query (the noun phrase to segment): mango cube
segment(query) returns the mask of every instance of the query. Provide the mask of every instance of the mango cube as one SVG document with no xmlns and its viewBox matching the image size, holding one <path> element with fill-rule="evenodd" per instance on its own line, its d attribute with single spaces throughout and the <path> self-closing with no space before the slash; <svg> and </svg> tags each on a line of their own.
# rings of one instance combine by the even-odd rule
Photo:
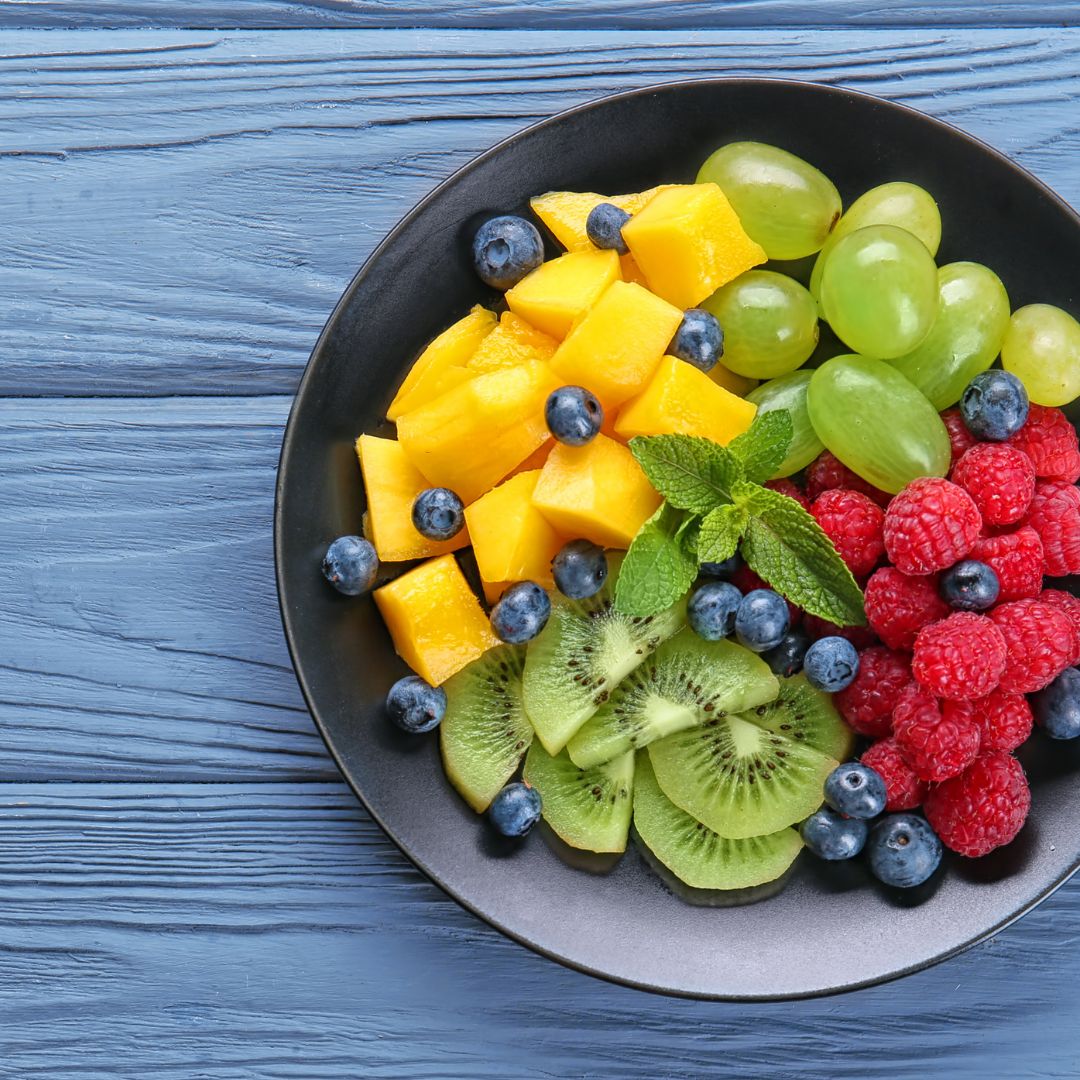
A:
<svg viewBox="0 0 1080 1080">
<path fill-rule="evenodd" d="M 532 360 L 545 362 L 551 359 L 558 345 L 558 341 L 534 327 L 513 312 L 504 312 L 501 316 L 497 327 L 484 338 L 467 363 L 468 371 L 478 374 L 513 366 Z"/>
<path fill-rule="evenodd" d="M 643 274 L 631 255 L 620 256 L 620 269 L 622 280 L 626 282 L 630 282 L 638 284 L 648 289 L 648 284 Z"/>
<path fill-rule="evenodd" d="M 587 312 L 611 284 L 620 278 L 619 254 L 612 250 L 593 250 L 569 253 L 544 263 L 529 274 L 504 295 L 512 312 L 543 332 L 560 340 L 566 336 L 574 322 Z"/>
<path fill-rule="evenodd" d="M 620 412 L 615 425 L 616 433 L 627 439 L 640 435 L 670 434 L 674 433 L 700 436 L 724 445 L 749 428 L 756 413 L 756 405 L 725 390 L 698 368 L 673 356 L 664 356 L 653 377 L 640 395 L 625 404 Z"/>
<path fill-rule="evenodd" d="M 415 408 L 432 400 L 470 378 L 471 374 L 466 368 L 467 363 L 485 337 L 495 329 L 495 314 L 477 305 L 464 317 L 432 340 L 414 363 L 387 411 L 387 417 L 392 420 Z"/>
<path fill-rule="evenodd" d="M 398 418 L 398 441 L 411 462 L 432 485 L 450 488 L 468 505 L 489 490 L 551 438 L 543 412 L 548 395 L 561 384 L 546 364 L 535 361 L 478 375 L 431 402 Z"/>
<path fill-rule="evenodd" d="M 659 191 L 665 190 L 665 185 L 641 192 L 622 195 L 606 196 L 591 192 L 576 192 L 554 191 L 530 199 L 530 207 L 558 240 L 569 251 L 584 251 L 593 249 L 586 231 L 587 216 L 598 203 L 609 202 L 631 214 L 639 212 Z"/>
<path fill-rule="evenodd" d="M 602 546 L 626 549 L 643 523 L 657 510 L 661 500 L 629 450 L 625 446 L 599 433 L 591 442 L 580 448 L 556 443 L 533 490 L 533 504 L 563 536 L 588 539 Z"/>
<path fill-rule="evenodd" d="M 500 642 L 491 630 L 489 621 L 452 555 L 447 554 L 419 565 L 376 591 L 374 598 L 391 635 L 396 651 L 415 672 L 435 687 Z"/>
<path fill-rule="evenodd" d="M 612 284 L 563 341 L 551 362 L 552 370 L 566 383 L 584 386 L 597 395 L 607 412 L 639 393 L 651 377 L 682 320 L 683 312 L 639 285 L 620 281 Z"/>
<path fill-rule="evenodd" d="M 631 253 L 654 293 L 682 309 L 696 306 L 720 287 L 751 268 L 766 261 L 765 251 L 747 235 L 732 207 L 717 184 L 704 183 L 669 187 L 658 194 L 622 228 L 623 236 Z"/>
</svg>

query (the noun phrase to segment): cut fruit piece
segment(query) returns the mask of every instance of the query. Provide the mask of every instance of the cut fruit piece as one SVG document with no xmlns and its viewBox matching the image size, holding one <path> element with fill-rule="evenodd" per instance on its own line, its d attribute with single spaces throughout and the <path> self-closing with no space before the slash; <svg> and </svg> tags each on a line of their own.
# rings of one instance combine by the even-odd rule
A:
<svg viewBox="0 0 1080 1080">
<path fill-rule="evenodd" d="M 546 364 L 536 362 L 528 363 L 479 375 L 441 397 L 402 416 L 398 422 L 399 442 L 411 461 L 432 485 L 451 488 L 467 505 L 475 501 L 551 438 L 543 413 L 548 395 L 560 385 Z"/>
<path fill-rule="evenodd" d="M 587 234 L 586 225 L 588 215 L 595 206 L 603 202 L 609 202 L 632 215 L 640 211 L 659 192 L 666 189 L 667 184 L 637 193 L 612 196 L 606 196 L 591 192 L 576 192 L 554 191 L 530 199 L 531 208 L 561 244 L 569 251 L 594 250 Z"/>
<path fill-rule="evenodd" d="M 620 256 L 620 268 L 622 280 L 631 283 L 635 283 L 643 287 L 648 288 L 648 284 L 643 274 L 631 255 Z"/>
<path fill-rule="evenodd" d="M 660 787 L 674 803 L 718 834 L 736 839 L 772 833 L 802 820 L 822 806 L 824 778 L 839 764 L 835 759 L 768 731 L 737 716 L 729 716 L 693 730 L 681 732 L 651 744 L 648 751 Z"/>
<path fill-rule="evenodd" d="M 591 599 L 575 602 L 560 596 L 553 597 L 551 614 L 545 629 L 529 646 L 524 673 L 524 698 L 528 716 L 548 754 L 557 755 L 580 726 L 606 701 L 612 689 L 664 641 L 685 625 L 685 600 L 657 615 L 645 618 L 625 616 L 614 609 L 614 586 L 623 557 L 621 553 L 608 555 L 609 572 L 606 586 Z"/>
<path fill-rule="evenodd" d="M 570 332 L 571 326 L 591 308 L 610 285 L 620 279 L 619 255 L 613 250 L 602 251 L 594 248 L 588 251 L 573 252 L 544 263 L 529 274 L 505 294 L 506 302 L 513 312 L 544 333 L 560 340 Z"/>
<path fill-rule="evenodd" d="M 571 739 L 567 748 L 572 761 L 583 768 L 600 764 L 634 748 L 641 748 L 668 735 L 699 725 L 713 718 L 750 709 L 775 699 L 780 684 L 761 657 L 728 640 L 707 642 L 687 627 L 662 645 L 612 691 L 611 696 Z"/>
<path fill-rule="evenodd" d="M 640 752 L 636 768 L 633 819 L 638 837 L 659 861 L 686 884 L 699 889 L 742 889 L 766 883 L 780 877 L 792 864 L 802 848 L 802 841 L 796 829 L 784 828 L 769 834 L 740 839 L 722 837 L 679 808 L 667 798 L 658 783 L 647 752 Z"/>
<path fill-rule="evenodd" d="M 702 371 L 681 359 L 669 355 L 662 358 L 656 371 L 642 392 L 623 406 L 615 424 L 615 431 L 626 440 L 638 435 L 681 434 L 700 436 L 725 445 L 751 426 L 757 410 L 756 405 L 726 390 Z"/>
<path fill-rule="evenodd" d="M 599 398 L 606 412 L 612 412 L 625 401 L 637 395 L 651 378 L 682 320 L 683 312 L 637 284 L 615 281 L 568 334 L 551 361 L 552 370 L 567 384 L 585 386 Z"/>
<path fill-rule="evenodd" d="M 591 442 L 581 448 L 557 444 L 551 451 L 533 491 L 533 503 L 557 531 L 566 537 L 583 538 L 606 547 L 626 548 L 644 523 L 654 514 L 661 500 L 628 448 L 599 433 Z"/>
<path fill-rule="evenodd" d="M 435 399 L 471 377 L 466 368 L 467 363 L 486 336 L 495 329 L 495 314 L 477 305 L 463 318 L 432 340 L 412 366 L 387 411 L 388 418 L 393 421 L 407 412 Z"/>
<path fill-rule="evenodd" d="M 431 485 L 409 460 L 397 441 L 362 434 L 356 441 L 356 449 L 362 471 L 368 507 L 366 515 L 365 535 L 374 544 L 379 559 L 384 562 L 404 561 L 441 555 L 467 546 L 470 542 L 467 531 L 463 530 L 451 540 L 439 542 L 424 537 L 413 526 L 411 516 L 412 505 L 417 495 Z"/>
<path fill-rule="evenodd" d="M 467 363 L 468 372 L 478 374 L 513 366 L 530 361 L 548 362 L 558 346 L 558 341 L 532 326 L 522 318 L 511 311 L 502 313 L 497 327 L 483 339 Z"/>
<path fill-rule="evenodd" d="M 633 807 L 632 798 L 635 763 L 633 753 L 628 753 L 599 767 L 583 770 L 574 765 L 565 752 L 552 758 L 537 741 L 530 749 L 524 767 L 524 780 L 538 791 L 541 797 L 543 817 L 558 836 L 572 847 L 597 852 L 621 852 L 625 850 Z"/>
<path fill-rule="evenodd" d="M 831 695 L 812 687 L 802 673 L 795 676 L 779 680 L 779 695 L 771 701 L 743 711 L 742 718 L 766 730 L 839 761 L 844 761 L 849 757 L 854 747 L 855 735 L 834 706 Z"/>
<path fill-rule="evenodd" d="M 727 198 L 715 183 L 672 186 L 657 195 L 623 227 L 622 234 L 638 266 L 644 274 L 652 292 L 682 309 L 698 305 L 720 287 L 753 267 L 766 261 L 766 252 L 747 235 Z"/>
<path fill-rule="evenodd" d="M 491 648 L 501 644 L 490 628 L 489 621 L 453 556 L 448 554 L 421 564 L 374 592 L 374 598 L 391 635 L 396 651 L 414 671 L 432 685 L 439 685 Z"/>
<path fill-rule="evenodd" d="M 533 731 L 524 711 L 521 682 L 525 653 L 524 647 L 502 646 L 487 653 L 451 678 L 444 686 L 447 697 L 447 709 L 439 729 L 443 763 L 448 777 L 455 788 L 475 811 L 483 812 L 515 771 L 533 739 Z"/>
</svg>

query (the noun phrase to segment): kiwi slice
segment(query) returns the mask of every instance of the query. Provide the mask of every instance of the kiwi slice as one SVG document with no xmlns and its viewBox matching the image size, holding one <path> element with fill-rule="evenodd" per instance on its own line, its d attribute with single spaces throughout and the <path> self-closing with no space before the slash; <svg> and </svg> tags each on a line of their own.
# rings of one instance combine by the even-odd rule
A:
<svg viewBox="0 0 1080 1080">
<path fill-rule="evenodd" d="M 614 608 L 614 589 L 623 555 L 608 553 L 609 573 L 606 585 L 596 596 L 579 602 L 556 596 L 546 628 L 528 647 L 523 683 L 526 712 L 540 740 L 550 755 L 557 755 L 577 729 L 605 703 L 616 685 L 685 624 L 685 599 L 660 614 L 646 617 L 624 615 Z"/>
<path fill-rule="evenodd" d="M 829 756 L 757 726 L 737 715 L 709 720 L 703 727 L 674 734 L 650 745 L 648 752 L 660 787 L 675 804 L 722 836 L 737 839 L 772 833 L 800 821 L 820 807 L 823 797 L 823 781 L 838 762 Z"/>
<path fill-rule="evenodd" d="M 632 812 L 633 779 L 635 766 L 633 753 L 627 753 L 605 764 L 584 770 L 575 766 L 565 751 L 554 757 L 550 756 L 538 741 L 528 750 L 523 777 L 541 796 L 543 817 L 558 836 L 572 847 L 595 852 L 621 852 L 625 850 Z"/>
<path fill-rule="evenodd" d="M 831 695 L 812 687 L 803 673 L 779 681 L 779 697 L 767 703 L 760 704 L 744 713 L 743 718 L 768 731 L 841 761 L 849 757 L 854 747 L 855 735 L 833 705 Z"/>
<path fill-rule="evenodd" d="M 475 811 L 483 812 L 516 769 L 533 738 L 533 732 L 525 712 L 522 697 L 522 678 L 525 650 L 522 646 L 500 646 L 489 651 L 446 682 L 447 709 L 440 727 L 440 742 L 445 771 L 452 784 Z"/>
<path fill-rule="evenodd" d="M 670 801 L 658 783 L 647 752 L 641 752 L 638 759 L 635 780 L 633 819 L 637 835 L 655 858 L 686 884 L 696 889 L 723 890 L 745 889 L 775 880 L 788 869 L 802 848 L 802 841 L 796 829 L 783 828 L 770 834 L 737 839 L 720 836 Z"/>
<path fill-rule="evenodd" d="M 676 732 L 697 726 L 711 718 L 762 706 L 776 697 L 780 684 L 762 658 L 729 640 L 706 641 L 687 627 L 659 647 L 612 691 L 611 696 L 571 739 L 567 746 L 572 762 L 583 767 L 592 766 Z"/>
</svg>

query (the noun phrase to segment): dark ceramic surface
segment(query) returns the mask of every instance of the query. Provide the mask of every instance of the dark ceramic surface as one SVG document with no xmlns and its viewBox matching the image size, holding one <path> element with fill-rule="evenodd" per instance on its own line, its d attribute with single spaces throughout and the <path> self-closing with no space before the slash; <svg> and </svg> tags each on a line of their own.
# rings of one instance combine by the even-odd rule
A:
<svg viewBox="0 0 1080 1080">
<path fill-rule="evenodd" d="M 1073 211 L 1025 172 L 983 144 L 920 113 L 851 91 L 782 81 L 718 80 L 673 84 L 622 95 L 570 111 L 511 138 L 468 165 L 430 195 L 391 234 L 348 288 L 314 350 L 290 418 L 279 471 L 275 536 L 280 598 L 288 640 L 305 697 L 334 756 L 364 804 L 410 858 L 461 903 L 518 940 L 565 963 L 604 977 L 664 992 L 731 999 L 796 997 L 852 988 L 894 977 L 942 959 L 999 930 L 1051 892 L 1075 870 L 1080 854 L 1080 808 L 1073 797 L 1080 747 L 1035 739 L 1023 755 L 1035 788 L 1033 818 L 1013 846 L 977 863 L 954 861 L 925 888 L 904 895 L 876 887 L 859 865 L 831 867 L 802 856 L 784 892 L 758 903 L 724 910 L 689 905 L 674 897 L 633 850 L 606 875 L 571 866 L 538 836 L 520 848 L 500 848 L 444 780 L 435 738 L 407 739 L 388 729 L 380 709 L 387 687 L 406 669 L 394 654 L 372 601 L 340 598 L 321 582 L 317 564 L 330 538 L 359 530 L 363 491 L 351 443 L 360 431 L 376 431 L 397 383 L 424 342 L 477 301 L 491 300 L 469 269 L 467 240 L 488 214 L 524 210 L 529 195 L 550 189 L 634 190 L 665 181 L 687 181 L 710 149 L 729 140 L 750 138 L 781 145 L 813 161 L 835 180 L 846 202 L 876 183 L 901 178 L 922 184 L 937 196 L 945 225 L 939 263 L 965 258 L 987 263 L 1002 276 L 1015 306 L 1040 299 L 1075 310 L 1074 269 L 1080 262 L 1080 225 Z"/>
</svg>

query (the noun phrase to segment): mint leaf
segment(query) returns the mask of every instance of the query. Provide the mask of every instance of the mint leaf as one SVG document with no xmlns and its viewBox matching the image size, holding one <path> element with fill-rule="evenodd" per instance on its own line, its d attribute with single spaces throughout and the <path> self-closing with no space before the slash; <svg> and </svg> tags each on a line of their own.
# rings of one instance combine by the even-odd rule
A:
<svg viewBox="0 0 1080 1080">
<path fill-rule="evenodd" d="M 703 515 L 730 500 L 733 485 L 743 479 L 743 471 L 737 459 L 725 448 L 705 438 L 683 435 L 635 436 L 628 445 L 654 488 L 674 507 Z"/>
<path fill-rule="evenodd" d="M 745 501 L 750 516 L 740 550 L 750 567 L 776 590 L 796 605 L 817 616 L 839 625 L 865 625 L 863 596 L 850 571 L 840 558 L 831 542 L 811 515 L 791 498 L 769 489 L 743 484 L 735 494 Z"/>
<path fill-rule="evenodd" d="M 736 505 L 730 504 L 719 507 L 712 511 L 702 520 L 697 540 L 697 551 L 699 562 L 722 562 L 734 555 L 747 523 L 747 515 L 745 509 Z"/>
<path fill-rule="evenodd" d="M 690 547 L 696 530 L 694 521 L 665 502 L 656 513 L 643 525 L 632 542 L 622 565 L 616 585 L 616 608 L 623 613 L 632 616 L 649 616 L 664 611 L 679 600 L 689 589 L 697 574 L 698 561 Z"/>
<path fill-rule="evenodd" d="M 770 479 L 787 456 L 794 434 L 791 416 L 786 409 L 777 409 L 757 416 L 748 430 L 729 442 L 727 449 L 742 465 L 747 480 L 757 483 L 764 483 Z"/>
</svg>

